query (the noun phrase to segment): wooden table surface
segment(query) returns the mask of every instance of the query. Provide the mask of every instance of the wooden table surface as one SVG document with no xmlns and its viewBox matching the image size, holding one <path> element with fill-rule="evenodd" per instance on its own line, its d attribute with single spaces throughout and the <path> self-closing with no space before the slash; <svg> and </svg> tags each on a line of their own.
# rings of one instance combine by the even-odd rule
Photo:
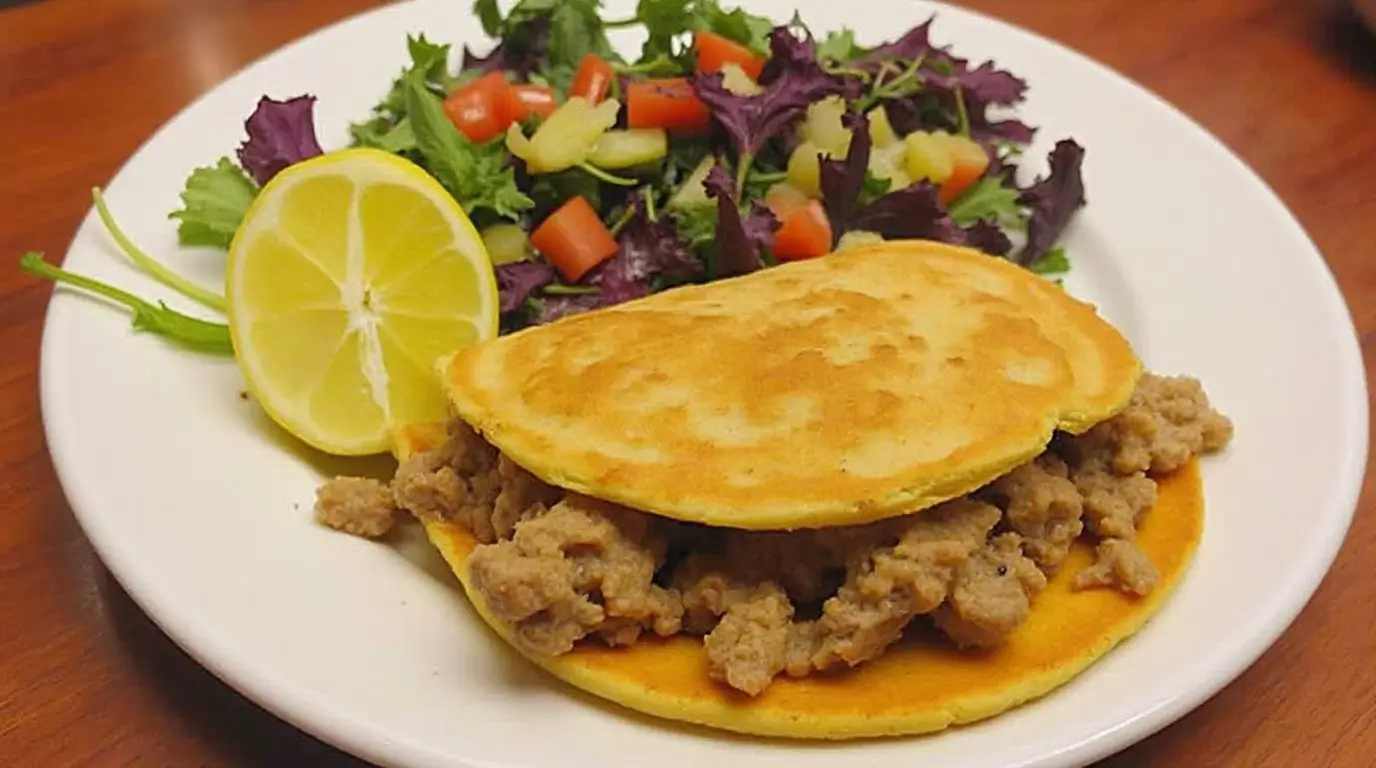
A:
<svg viewBox="0 0 1376 768">
<path fill-rule="evenodd" d="M 159 632 L 104 570 L 78 528 L 54 476 L 41 430 L 36 391 L 39 336 L 50 286 L 0 268 L 0 765 L 355 765 L 359 764 L 277 720 L 206 674 Z M 1146 3 L 1129 0 L 975 0 L 965 3 L 1066 43 L 1142 82 L 1210 129 L 1272 184 L 1319 244 L 1352 306 L 1369 360 L 1376 327 L 1376 44 L 1344 3 L 1315 0 L 1220 0 Z M 61 255 L 89 204 L 88 189 L 109 179 L 134 149 L 166 119 L 249 61 L 319 26 L 379 3 L 375 0 L 0 0 L 0 259 L 14 259 L 30 248 Z M 1288 633 L 1244 676 L 1187 718 L 1106 763 L 1111 765 L 1376 766 L 1376 570 L 1369 565 L 1376 535 L 1370 477 L 1359 513 L 1334 570 Z"/>
</svg>

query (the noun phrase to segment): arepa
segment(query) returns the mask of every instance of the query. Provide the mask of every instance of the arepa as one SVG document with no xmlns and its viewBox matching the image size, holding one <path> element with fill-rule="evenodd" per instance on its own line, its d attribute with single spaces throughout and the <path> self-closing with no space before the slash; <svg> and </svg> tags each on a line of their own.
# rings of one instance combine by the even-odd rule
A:
<svg viewBox="0 0 1376 768">
<path fill-rule="evenodd" d="M 316 511 L 323 523 L 376 535 L 400 509 L 420 520 L 485 621 L 522 654 L 573 685 L 648 714 L 754 734 L 829 739 L 928 732 L 997 714 L 1059 686 L 1138 628 L 1158 609 L 1188 564 L 1201 530 L 1202 497 L 1195 457 L 1220 450 L 1232 439 L 1232 423 L 1212 408 L 1197 379 L 1144 373 L 1126 340 L 1092 309 L 1051 283 L 990 256 L 930 243 L 891 242 L 699 287 L 685 287 L 506 337 L 450 355 L 439 365 L 457 416 L 447 425 L 415 425 L 395 437 L 401 463 L 390 484 L 345 479 L 321 490 Z"/>
<path fill-rule="evenodd" d="M 786 529 L 859 523 L 921 509 L 976 489 L 1041 452 L 1057 429 L 1078 434 L 1124 406 L 1140 374 L 1140 364 L 1125 338 L 1091 308 L 1034 273 L 975 251 L 927 241 L 886 242 L 701 286 L 686 287 L 521 332 L 459 351 L 441 363 L 441 377 L 458 415 L 519 465 L 551 484 L 654 514 L 708 525 L 755 529 Z"/>
</svg>

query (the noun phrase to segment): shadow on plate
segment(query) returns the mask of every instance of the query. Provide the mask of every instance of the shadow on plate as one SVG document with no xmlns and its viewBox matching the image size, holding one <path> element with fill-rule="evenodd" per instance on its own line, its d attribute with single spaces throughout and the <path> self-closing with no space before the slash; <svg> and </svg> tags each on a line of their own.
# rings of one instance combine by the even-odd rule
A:
<svg viewBox="0 0 1376 768">
<path fill-rule="evenodd" d="M 312 448 L 288 432 L 271 419 L 247 392 L 240 392 L 238 396 L 244 413 L 253 431 L 294 459 L 306 464 L 323 477 L 328 478 L 343 475 L 374 478 L 384 481 L 390 480 L 396 468 L 396 460 L 389 454 L 353 457 L 331 455 Z"/>
<path fill-rule="evenodd" d="M 307 765 L 323 768 L 364 768 L 369 765 L 345 754 L 296 729 L 239 695 L 197 664 L 153 624 L 104 568 L 96 583 L 116 638 L 140 675 L 166 703 L 166 711 L 176 714 L 178 721 L 167 726 L 185 728 L 219 760 L 235 765 Z"/>
</svg>

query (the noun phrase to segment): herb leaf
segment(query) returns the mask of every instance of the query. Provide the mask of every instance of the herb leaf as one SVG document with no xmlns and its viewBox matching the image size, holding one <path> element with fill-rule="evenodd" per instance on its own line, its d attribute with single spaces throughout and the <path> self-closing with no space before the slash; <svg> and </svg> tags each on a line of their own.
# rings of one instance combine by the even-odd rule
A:
<svg viewBox="0 0 1376 768">
<path fill-rule="evenodd" d="M 1049 250 L 1027 265 L 1028 270 L 1038 274 L 1058 274 L 1066 272 L 1070 269 L 1070 263 L 1063 247 L 1056 247 Z"/>
<path fill-rule="evenodd" d="M 738 7 L 729 12 L 724 10 L 716 0 L 697 0 L 693 5 L 692 30 L 703 29 L 725 37 L 748 47 L 758 54 L 767 55 L 770 51 L 770 33 L 775 28 L 772 21 L 765 17 L 748 13 L 742 8 Z"/>
<path fill-rule="evenodd" d="M 817 47 L 817 57 L 824 62 L 841 63 L 863 55 L 864 50 L 856 45 L 853 31 L 848 28 L 832 31 Z"/>
<path fill-rule="evenodd" d="M 353 146 L 375 148 L 395 154 L 404 154 L 416 151 L 416 142 L 415 135 L 408 118 L 404 118 L 390 127 L 383 121 L 375 121 L 354 124 L 349 127 Z"/>
<path fill-rule="evenodd" d="M 127 307 L 133 314 L 132 323 L 135 330 L 155 333 L 196 351 L 215 354 L 233 355 L 233 347 L 228 325 L 204 321 L 178 312 L 161 303 L 155 305 L 124 291 L 94 279 L 68 271 L 47 263 L 40 252 L 30 252 L 21 257 L 20 267 L 24 272 L 60 283 L 65 283 L 95 294 Z"/>
<path fill-rule="evenodd" d="M 172 212 L 168 217 L 178 221 L 178 240 L 182 246 L 209 246 L 227 249 L 247 210 L 256 196 L 259 189 L 241 169 L 227 158 L 221 157 L 215 165 L 193 169 L 181 194 L 182 208 Z"/>
</svg>

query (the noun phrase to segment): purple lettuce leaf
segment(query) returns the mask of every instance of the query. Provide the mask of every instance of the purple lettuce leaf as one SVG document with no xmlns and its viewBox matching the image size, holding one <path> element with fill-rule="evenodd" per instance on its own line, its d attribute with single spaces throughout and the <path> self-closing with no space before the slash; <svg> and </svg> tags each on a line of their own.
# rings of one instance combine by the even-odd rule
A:
<svg viewBox="0 0 1376 768">
<path fill-rule="evenodd" d="M 1086 204 L 1084 184 L 1081 172 L 1085 149 L 1072 139 L 1061 139 L 1048 155 L 1049 172 L 1046 177 L 1038 179 L 1021 193 L 1017 201 L 1029 209 L 1026 245 L 1017 256 L 1018 264 L 1030 264 L 1048 251 L 1060 237 L 1075 212 Z"/>
<path fill-rule="evenodd" d="M 771 54 L 757 80 L 760 85 L 767 86 L 777 81 L 789 71 L 805 71 L 813 67 L 820 68 L 814 39 L 808 34 L 801 38 L 796 36 L 786 26 L 779 26 L 771 30 L 769 37 Z"/>
<path fill-rule="evenodd" d="M 777 27 L 770 35 L 772 55 L 781 62 L 762 93 L 743 97 L 726 89 L 720 72 L 696 75 L 693 80 L 694 91 L 706 104 L 715 119 L 729 135 L 740 158 L 753 158 L 765 143 L 800 118 L 810 104 L 832 95 L 846 93 L 852 89 L 853 80 L 826 73 L 816 59 L 815 47 L 810 39 L 801 42 L 785 27 Z"/>
<path fill-rule="evenodd" d="M 926 21 L 912 28 L 899 38 L 876 47 L 863 56 L 849 63 L 848 67 L 870 71 L 878 69 L 884 62 L 899 59 L 909 61 L 926 56 L 934 50 L 930 40 L 930 29 L 935 17 L 933 16 Z"/>
<path fill-rule="evenodd" d="M 963 245 L 963 236 L 960 229 L 950 217 L 938 197 L 939 190 L 926 179 L 887 194 L 857 212 L 854 221 L 854 229 L 874 232 L 890 239 L 928 239 Z"/>
<path fill-rule="evenodd" d="M 831 227 L 834 247 L 845 232 L 849 230 L 863 190 L 872 147 L 868 118 L 862 113 L 848 113 L 843 119 L 844 126 L 852 131 L 852 138 L 847 156 L 841 160 L 826 158 L 820 159 L 820 186 L 823 203 Z"/>
<path fill-rule="evenodd" d="M 1026 81 L 1005 70 L 998 69 L 992 61 L 986 61 L 974 69 L 969 69 L 967 60 L 952 58 L 956 73 L 947 79 L 947 83 L 952 90 L 957 83 L 968 97 L 983 104 L 1002 105 L 1013 105 L 1023 101 L 1027 88 Z"/>
<path fill-rule="evenodd" d="M 1025 81 L 987 61 L 972 69 L 968 60 L 952 55 L 947 47 L 937 47 L 930 42 L 930 30 L 934 16 L 895 40 L 880 46 L 848 64 L 849 68 L 875 72 L 887 62 L 910 62 L 921 59 L 922 63 L 917 74 L 925 89 L 952 92 L 959 86 L 968 99 L 983 105 L 1014 105 L 1022 100 L 1028 87 Z"/>
<path fill-rule="evenodd" d="M 1009 119 L 990 122 L 984 113 L 971 113 L 970 118 L 970 138 L 985 145 L 1002 142 L 1010 142 L 1018 144 L 1030 144 L 1033 140 L 1037 129 L 1028 125 L 1017 119 Z"/>
<path fill-rule="evenodd" d="M 939 201 L 939 189 L 928 181 L 923 181 L 887 194 L 859 211 L 855 217 L 854 228 L 878 233 L 888 239 L 929 239 L 954 245 L 973 247 L 996 256 L 1006 255 L 1011 248 L 1011 242 L 998 227 L 982 220 L 965 229 L 952 220 L 946 209 Z"/>
<path fill-rule="evenodd" d="M 553 267 L 543 262 L 529 261 L 521 261 L 501 265 L 495 268 L 495 272 L 500 294 L 500 312 L 505 313 L 516 310 L 533 294 L 540 289 L 556 281 L 557 275 Z"/>
<path fill-rule="evenodd" d="M 244 124 L 249 138 L 240 145 L 237 155 L 241 165 L 259 185 L 265 184 L 280 171 L 297 162 L 322 154 L 316 135 L 313 120 L 314 95 L 303 95 L 283 101 L 277 101 L 266 96 L 260 99 L 254 111 Z"/>
<path fill-rule="evenodd" d="M 911 97 L 881 101 L 891 124 L 900 135 L 920 131 L 942 130 L 954 133 L 960 129 L 953 93 L 921 92 Z M 986 106 L 970 99 L 967 94 L 966 101 L 970 138 L 986 146 L 1008 142 L 1023 144 L 1030 144 L 1038 130 L 1017 119 L 990 120 Z"/>
<path fill-rule="evenodd" d="M 1012 249 L 1012 241 L 1004 231 L 994 223 L 987 220 L 979 220 L 963 230 L 964 244 L 995 256 L 1006 256 Z"/>
<path fill-rule="evenodd" d="M 881 99 L 896 130 L 903 133 L 919 130 L 956 130 L 959 126 L 957 98 L 961 99 L 968 119 L 971 138 L 985 144 L 1008 141 L 1025 144 L 1031 142 L 1035 130 L 1019 120 L 1007 119 L 993 120 L 988 114 L 990 106 L 1011 106 L 1023 101 L 1027 88 L 1027 82 L 987 61 L 972 69 L 968 60 L 952 55 L 947 48 L 934 46 L 929 37 L 931 23 L 931 19 L 894 41 L 881 46 L 847 65 L 875 74 L 885 62 L 894 62 L 899 68 L 915 60 L 922 60 L 914 78 L 920 87 L 904 95 Z"/>
<path fill-rule="evenodd" d="M 608 306 L 638 299 L 649 295 L 651 291 L 650 279 L 644 278 L 636 278 L 632 269 L 628 265 L 629 261 L 618 256 L 607 261 L 597 273 L 590 278 L 590 282 L 599 288 L 597 306 Z"/>
<path fill-rule="evenodd" d="M 473 72 L 480 75 L 495 71 L 505 71 L 513 73 L 518 81 L 526 82 L 531 74 L 543 68 L 548 58 L 551 27 L 548 16 L 535 17 L 520 26 L 516 32 L 507 35 L 486 55 L 475 54 L 467 45 L 463 46 L 460 72 Z"/>
<path fill-rule="evenodd" d="M 588 282 L 601 289 L 601 306 L 616 304 L 646 296 L 651 292 L 653 280 L 658 277 L 683 278 L 695 277 L 702 272 L 702 264 L 682 240 L 671 218 L 665 216 L 651 222 L 642 195 L 635 195 L 631 201 L 636 213 L 620 234 L 618 253 L 601 266 Z"/>
<path fill-rule="evenodd" d="M 928 94 L 919 93 L 911 97 L 885 100 L 881 102 L 892 127 L 900 136 L 917 131 L 928 131 L 939 130 L 954 131 L 958 129 L 958 118 L 953 106 L 949 106 L 946 100 L 937 99 Z"/>
<path fill-rule="evenodd" d="M 493 71 L 502 71 L 506 69 L 506 53 L 503 45 L 500 43 L 485 55 L 480 55 L 473 52 L 466 44 L 463 48 L 460 68 L 460 72 L 474 72 L 478 74 L 486 74 Z"/>
<path fill-rule="evenodd" d="M 750 201 L 750 213 L 743 219 L 736 199 L 734 182 L 729 173 L 719 164 L 713 166 L 703 183 L 707 196 L 718 200 L 718 223 L 714 244 L 716 256 L 715 271 L 718 277 L 737 276 L 758 270 L 764 265 L 759 252 L 772 246 L 774 233 L 782 224 L 764 204 L 757 200 Z"/>
</svg>

